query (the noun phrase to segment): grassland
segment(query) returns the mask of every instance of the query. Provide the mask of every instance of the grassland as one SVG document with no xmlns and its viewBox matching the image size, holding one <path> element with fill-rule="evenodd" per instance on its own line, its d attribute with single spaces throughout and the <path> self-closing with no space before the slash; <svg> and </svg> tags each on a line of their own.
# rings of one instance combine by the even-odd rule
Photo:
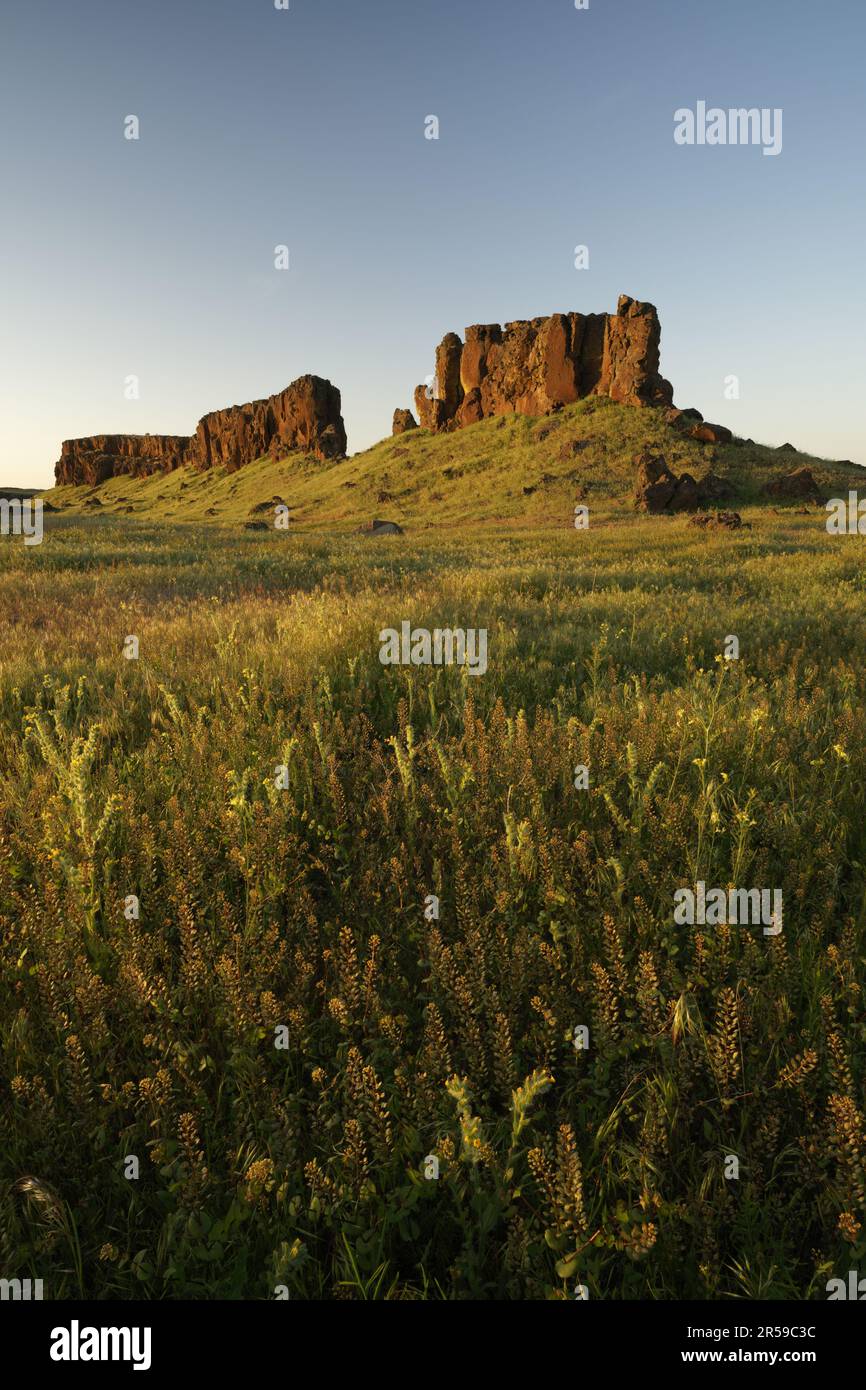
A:
<svg viewBox="0 0 866 1390">
<path fill-rule="evenodd" d="M 260 465 L 210 482 L 215 524 L 107 513 L 173 487 L 192 505 L 195 478 L 164 479 L 104 485 L 98 519 L 62 490 L 41 547 L 2 541 L 0 584 L 0 1095 L 3 1112 L 0 1271 L 44 1279 L 46 1298 L 271 1298 L 281 1285 L 295 1298 L 572 1298 L 579 1282 L 596 1298 L 818 1298 L 866 1254 L 865 1040 L 862 988 L 866 958 L 863 538 L 827 536 L 823 515 L 749 506 L 772 459 L 744 444 L 711 451 L 714 470 L 737 479 L 751 531 L 700 533 L 683 518 L 635 519 L 627 503 L 634 412 L 581 411 L 555 418 L 557 431 L 600 431 L 579 459 L 563 463 L 536 421 L 384 443 L 350 467 Z M 697 882 L 782 887 L 785 931 L 673 925 L 673 891 Z M 488 627 L 488 672 L 380 666 L 378 632 L 407 618 L 419 626 Z M 298 505 L 299 525 L 286 532 L 246 532 L 237 521 L 276 492 Z M 344 533 L 371 514 L 398 515 L 408 534 L 376 541 Z M 589 489 L 590 530 L 569 526 L 576 485 Z M 739 635 L 741 660 L 721 660 L 725 635 Z M 689 446 L 663 435 L 677 472 Z M 141 643 L 137 662 L 121 655 L 128 633 Z M 579 764 L 591 769 L 588 791 L 573 787 Z M 564 474 L 525 497 L 537 474 Z M 424 917 L 427 895 L 439 897 L 439 920 Z M 389 484 L 403 510 L 374 500 Z M 589 1028 L 589 1049 L 573 1047 L 577 1026 Z"/>
</svg>

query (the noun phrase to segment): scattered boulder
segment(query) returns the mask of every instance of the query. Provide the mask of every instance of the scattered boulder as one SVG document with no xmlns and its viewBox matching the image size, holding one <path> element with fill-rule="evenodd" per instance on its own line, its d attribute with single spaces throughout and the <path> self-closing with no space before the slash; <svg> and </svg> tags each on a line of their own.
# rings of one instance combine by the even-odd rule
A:
<svg viewBox="0 0 866 1390">
<path fill-rule="evenodd" d="M 665 422 L 672 425 L 691 420 L 702 422 L 704 418 L 700 411 L 694 408 L 679 408 L 671 406 L 665 413 Z"/>
<path fill-rule="evenodd" d="M 654 514 L 662 512 L 693 511 L 707 502 L 721 500 L 731 495 L 732 489 L 726 481 L 711 472 L 698 482 L 690 472 L 685 472 L 678 477 L 671 471 L 662 455 L 655 456 L 646 452 L 636 460 L 638 469 L 636 482 L 635 505 Z"/>
<path fill-rule="evenodd" d="M 643 453 L 637 461 L 638 471 L 636 484 L 635 505 L 651 513 L 658 513 L 666 510 L 673 498 L 679 481 L 669 468 L 663 456 L 654 456 L 649 453 Z"/>
<path fill-rule="evenodd" d="M 283 506 L 287 505 L 282 497 L 276 495 L 269 501 L 261 501 L 250 508 L 250 515 L 253 516 L 272 511 L 278 506 Z"/>
<path fill-rule="evenodd" d="M 266 531 L 270 529 L 268 523 L 262 520 L 249 520 L 244 523 L 245 529 L 260 531 Z"/>
<path fill-rule="evenodd" d="M 397 408 L 394 412 L 392 430 L 392 435 L 396 436 L 418 428 L 418 423 L 410 410 Z"/>
<path fill-rule="evenodd" d="M 777 448 L 776 452 L 798 452 L 796 448 L 791 443 L 787 442 Z"/>
<path fill-rule="evenodd" d="M 733 489 L 727 481 L 710 471 L 697 483 L 701 502 L 726 500 L 732 495 Z"/>
<path fill-rule="evenodd" d="M 688 473 L 682 473 L 676 485 L 675 491 L 669 505 L 670 511 L 694 511 L 701 502 L 698 486 L 693 476 Z"/>
<path fill-rule="evenodd" d="M 358 528 L 358 534 L 369 536 L 392 535 L 400 535 L 404 534 L 403 529 L 397 522 L 376 519 Z"/>
<path fill-rule="evenodd" d="M 700 442 L 709 443 L 730 443 L 733 437 L 732 431 L 723 426 L 704 421 L 693 426 L 689 433 L 689 437 Z"/>
<path fill-rule="evenodd" d="M 751 523 L 744 523 L 739 513 L 731 511 L 720 511 L 714 515 L 705 515 L 692 517 L 689 524 L 702 528 L 713 529 L 717 528 L 736 529 L 751 529 Z"/>
<path fill-rule="evenodd" d="M 764 496 L 781 499 L 806 499 L 820 503 L 824 501 L 810 468 L 803 466 L 789 473 L 773 478 L 763 487 Z"/>
</svg>

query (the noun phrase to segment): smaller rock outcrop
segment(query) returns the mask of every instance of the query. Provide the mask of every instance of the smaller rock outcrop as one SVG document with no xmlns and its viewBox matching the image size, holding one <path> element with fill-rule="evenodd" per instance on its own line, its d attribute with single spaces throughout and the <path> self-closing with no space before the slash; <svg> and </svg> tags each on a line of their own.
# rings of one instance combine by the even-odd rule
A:
<svg viewBox="0 0 866 1390">
<path fill-rule="evenodd" d="M 191 442 L 189 462 L 199 470 L 221 465 L 232 471 L 267 454 L 276 461 L 294 450 L 301 450 L 323 460 L 344 457 L 347 441 L 342 418 L 340 391 L 329 382 L 316 376 L 308 375 L 298 379 L 283 391 L 267 399 L 212 412 L 201 419 Z"/>
<path fill-rule="evenodd" d="M 663 455 L 656 455 L 646 452 L 636 460 L 637 468 L 635 506 L 652 514 L 692 511 L 710 501 L 716 501 L 730 495 L 730 486 L 722 479 L 710 472 L 700 481 L 687 471 L 678 476 L 669 468 Z"/>
<path fill-rule="evenodd" d="M 720 501 L 728 499 L 732 495 L 733 489 L 729 483 L 710 470 L 699 482 L 699 491 L 702 504 L 711 501 Z"/>
<path fill-rule="evenodd" d="M 637 460 L 638 470 L 636 482 L 635 504 L 642 509 L 654 513 L 665 511 L 672 500 L 679 480 L 668 467 L 664 456 L 645 453 Z"/>
<path fill-rule="evenodd" d="M 191 439 L 187 437 L 144 435 L 100 435 L 63 441 L 60 458 L 55 466 L 55 481 L 57 485 L 71 484 L 97 486 L 113 476 L 128 475 L 135 478 L 147 477 L 155 473 L 171 471 L 189 461 Z"/>
<path fill-rule="evenodd" d="M 410 410 L 397 408 L 393 417 L 392 436 L 396 436 L 418 428 L 418 423 Z"/>
<path fill-rule="evenodd" d="M 702 422 L 704 418 L 700 411 L 694 408 L 679 408 L 672 406 L 665 412 L 665 422 L 670 425 L 678 424 L 681 421 L 685 423 L 691 420 Z"/>
<path fill-rule="evenodd" d="M 270 501 L 262 501 L 254 505 L 250 509 L 250 515 L 254 516 L 259 514 L 275 512 L 275 509 L 279 506 L 287 506 L 284 499 L 280 496 L 275 494 Z"/>
<path fill-rule="evenodd" d="M 366 524 L 358 529 L 358 533 L 367 536 L 394 535 L 400 535 L 404 534 L 403 529 L 397 522 L 376 519 Z"/>
<path fill-rule="evenodd" d="M 689 524 L 695 526 L 706 529 L 715 529 L 719 528 L 728 529 L 751 529 L 751 523 L 744 523 L 739 513 L 730 511 L 720 511 L 714 515 L 703 515 L 690 518 Z"/>
<path fill-rule="evenodd" d="M 96 486 L 114 476 L 143 477 L 189 465 L 201 471 L 222 465 L 230 472 L 266 455 L 279 460 L 295 449 L 323 460 L 345 457 L 347 439 L 341 412 L 341 392 L 327 380 L 309 374 L 298 379 L 278 395 L 206 414 L 198 423 L 194 436 L 124 435 L 103 435 L 63 441 L 55 472 L 56 483 Z"/>
<path fill-rule="evenodd" d="M 669 506 L 670 511 L 695 511 L 701 502 L 701 497 L 697 481 L 692 474 L 685 472 L 678 479 L 674 493 Z"/>
<path fill-rule="evenodd" d="M 769 498 L 800 500 L 807 499 L 820 504 L 824 501 L 810 468 L 804 466 L 787 474 L 772 479 L 763 487 L 763 494 Z"/>
<path fill-rule="evenodd" d="M 703 443 L 730 443 L 733 437 L 732 431 L 726 427 L 720 425 L 702 421 L 691 428 L 688 433 L 689 437 Z"/>
</svg>

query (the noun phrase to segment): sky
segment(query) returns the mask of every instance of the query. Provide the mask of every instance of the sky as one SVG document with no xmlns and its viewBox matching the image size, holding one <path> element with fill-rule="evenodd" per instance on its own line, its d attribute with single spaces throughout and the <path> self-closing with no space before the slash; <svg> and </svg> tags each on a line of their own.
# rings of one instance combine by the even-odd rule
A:
<svg viewBox="0 0 866 1390">
<path fill-rule="evenodd" d="M 294 0 L 285 10 L 265 0 L 0 0 L 0 485 L 49 486 L 62 439 L 103 432 L 189 434 L 206 411 L 271 395 L 309 371 L 340 387 L 351 453 L 389 435 L 394 407 L 411 406 L 414 387 L 432 373 L 435 346 L 447 331 L 562 311 L 613 312 L 620 292 L 657 304 L 662 325 L 661 370 L 674 384 L 676 401 L 761 442 L 866 463 L 866 277 L 863 272 L 866 7 L 861 0 L 592 0 L 582 11 L 570 0 Z M 782 109 L 782 153 L 767 157 L 760 145 L 677 144 L 675 111 L 707 107 Z M 277 246 L 289 247 L 289 270 L 274 267 Z M 139 140 L 124 138 L 130 115 L 139 118 Z M 577 245 L 588 247 L 589 268 L 575 268 Z M 438 140 L 426 138 L 430 115 L 439 119 Z"/>
</svg>

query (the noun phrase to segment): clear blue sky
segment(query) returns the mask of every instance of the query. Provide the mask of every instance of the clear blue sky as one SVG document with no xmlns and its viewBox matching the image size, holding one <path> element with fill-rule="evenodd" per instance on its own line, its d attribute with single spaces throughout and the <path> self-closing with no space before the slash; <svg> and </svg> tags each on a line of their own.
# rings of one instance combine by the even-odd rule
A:
<svg viewBox="0 0 866 1390">
<path fill-rule="evenodd" d="M 586 12 L 567 0 L 294 0 L 286 13 L 263 0 L 0 0 L 0 484 L 49 484 L 62 438 L 100 432 L 190 433 L 204 411 L 270 394 L 307 371 L 337 383 L 353 452 L 390 433 L 391 414 L 431 370 L 433 348 L 447 330 L 562 310 L 611 311 L 620 291 L 657 303 L 662 320 L 662 370 L 674 384 L 677 401 L 762 441 L 865 462 L 866 278 L 863 271 L 866 8 L 862 0 L 592 0 Z M 783 108 L 783 152 L 769 159 L 756 147 L 677 147 L 672 113 L 701 100 L 712 105 Z M 290 246 L 290 271 L 273 269 L 273 248 Z M 140 141 L 123 139 L 124 116 L 140 117 Z M 575 270 L 573 247 L 589 245 L 590 270 Z M 140 377 L 140 400 L 124 400 L 124 378 Z M 424 119 L 440 118 L 440 140 L 424 140 Z M 724 399 L 724 380 L 740 377 L 740 400 Z"/>
</svg>

